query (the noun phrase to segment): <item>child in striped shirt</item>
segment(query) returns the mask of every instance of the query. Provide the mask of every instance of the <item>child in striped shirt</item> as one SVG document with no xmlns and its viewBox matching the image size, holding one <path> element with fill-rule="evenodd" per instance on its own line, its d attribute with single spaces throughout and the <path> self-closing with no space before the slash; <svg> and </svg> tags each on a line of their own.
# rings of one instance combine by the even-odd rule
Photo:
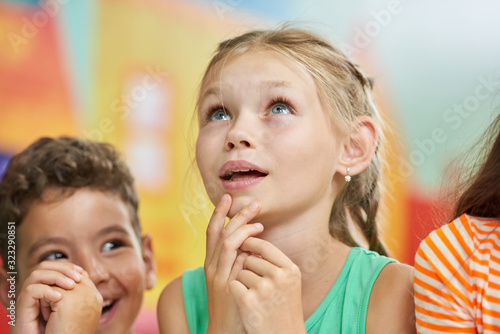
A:
<svg viewBox="0 0 500 334">
<path fill-rule="evenodd" d="M 479 168 L 470 172 L 474 174 L 461 184 L 464 190 L 456 205 L 453 221 L 433 232 L 421 243 L 415 258 L 415 295 L 417 326 L 418 333 L 500 333 L 500 148 L 500 116 L 499 114 L 483 137 L 489 145 L 493 142 L 490 150 L 483 150 L 482 164 L 478 164 Z"/>
</svg>

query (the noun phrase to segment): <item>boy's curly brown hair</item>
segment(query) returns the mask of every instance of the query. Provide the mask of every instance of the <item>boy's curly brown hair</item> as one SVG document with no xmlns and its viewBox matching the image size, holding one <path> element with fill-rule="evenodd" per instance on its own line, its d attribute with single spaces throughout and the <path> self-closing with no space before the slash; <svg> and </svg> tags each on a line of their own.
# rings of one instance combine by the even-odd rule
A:
<svg viewBox="0 0 500 334">
<path fill-rule="evenodd" d="M 18 226 L 22 223 L 33 201 L 40 199 L 43 193 L 49 188 L 60 188 L 62 198 L 66 198 L 74 193 L 77 189 L 87 187 L 101 191 L 117 194 L 128 206 L 132 225 L 139 239 L 141 235 L 140 225 L 138 215 L 138 195 L 134 184 L 134 180 L 127 166 L 113 145 L 68 137 L 53 138 L 45 137 L 37 140 L 23 151 L 12 158 L 0 183 L 0 251 L 4 267 L 7 262 L 7 252 L 8 222 L 14 222 Z"/>
</svg>

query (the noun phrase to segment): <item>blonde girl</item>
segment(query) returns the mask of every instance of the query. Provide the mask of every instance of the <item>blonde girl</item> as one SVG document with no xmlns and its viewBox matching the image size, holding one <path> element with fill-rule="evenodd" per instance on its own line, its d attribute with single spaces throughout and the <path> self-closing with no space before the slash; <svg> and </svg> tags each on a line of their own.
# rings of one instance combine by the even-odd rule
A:
<svg viewBox="0 0 500 334">
<path fill-rule="evenodd" d="M 386 252 L 379 239 L 375 220 L 380 198 L 379 191 L 380 171 L 378 114 L 371 95 L 371 81 L 341 52 L 323 39 L 303 30 L 286 27 L 276 30 L 250 32 L 221 43 L 203 78 L 198 101 L 199 132 L 196 148 L 197 164 L 210 199 L 216 206 L 207 229 L 207 248 L 204 268 L 188 271 L 165 288 L 157 306 L 161 333 L 415 333 L 412 285 L 412 268 L 384 256 Z M 360 248 L 351 232 L 353 225 L 361 232 L 371 250 Z M 225 226 L 226 216 L 231 219 Z"/>
</svg>

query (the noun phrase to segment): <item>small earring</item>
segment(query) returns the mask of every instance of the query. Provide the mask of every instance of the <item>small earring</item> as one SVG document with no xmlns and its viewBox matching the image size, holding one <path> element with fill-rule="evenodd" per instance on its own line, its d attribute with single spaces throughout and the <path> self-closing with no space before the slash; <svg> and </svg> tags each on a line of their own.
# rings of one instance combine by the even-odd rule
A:
<svg viewBox="0 0 500 334">
<path fill-rule="evenodd" d="M 349 174 L 350 168 L 346 168 L 346 173 L 345 180 L 346 182 L 350 182 L 351 180 L 351 176 Z"/>
</svg>

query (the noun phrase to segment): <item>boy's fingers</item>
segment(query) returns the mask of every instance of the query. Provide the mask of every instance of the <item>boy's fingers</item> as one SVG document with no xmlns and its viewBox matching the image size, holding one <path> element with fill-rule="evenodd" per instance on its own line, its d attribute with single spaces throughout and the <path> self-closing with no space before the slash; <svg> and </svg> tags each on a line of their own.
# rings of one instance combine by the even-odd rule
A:
<svg viewBox="0 0 500 334">
<path fill-rule="evenodd" d="M 26 280 L 24 284 L 32 285 L 35 284 L 43 284 L 51 286 L 53 285 L 65 289 L 69 290 L 74 288 L 76 283 L 74 280 L 65 275 L 60 272 L 52 270 L 42 269 L 35 269 Z"/>
<path fill-rule="evenodd" d="M 50 314 L 52 311 L 50 304 L 51 303 L 45 300 L 41 300 L 39 305 L 39 309 L 43 319 L 46 323 L 48 321 Z"/>
<path fill-rule="evenodd" d="M 22 288 L 17 300 L 17 308 L 19 311 L 19 323 L 29 323 L 35 321 L 39 318 L 41 311 L 46 321 L 50 312 L 50 303 L 59 301 L 63 296 L 51 287 L 43 284 L 32 284 Z M 49 306 L 48 313 L 42 309 L 44 305 Z"/>
<path fill-rule="evenodd" d="M 45 322 L 47 322 L 49 318 L 51 311 L 51 309 L 50 304 L 46 303 L 43 303 L 40 308 L 40 311 Z"/>
<path fill-rule="evenodd" d="M 226 216 L 229 211 L 231 204 L 231 198 L 228 194 L 224 194 L 219 202 L 215 208 L 214 212 L 209 222 L 206 232 L 206 258 L 205 262 L 210 263 L 213 257 L 213 254 L 220 236 L 222 229 L 223 231 Z"/>
<path fill-rule="evenodd" d="M 77 283 L 81 281 L 83 270 L 80 266 L 74 264 L 69 262 L 55 261 L 44 261 L 38 265 L 36 269 L 42 269 L 47 270 L 56 271 L 70 278 Z"/>
<path fill-rule="evenodd" d="M 38 300 L 44 301 L 49 303 L 58 301 L 62 299 L 62 294 L 53 287 L 45 284 L 30 284 L 25 290 L 26 297 L 31 297 L 25 299 L 25 302 L 29 304 L 24 306 L 31 306 Z"/>
</svg>

